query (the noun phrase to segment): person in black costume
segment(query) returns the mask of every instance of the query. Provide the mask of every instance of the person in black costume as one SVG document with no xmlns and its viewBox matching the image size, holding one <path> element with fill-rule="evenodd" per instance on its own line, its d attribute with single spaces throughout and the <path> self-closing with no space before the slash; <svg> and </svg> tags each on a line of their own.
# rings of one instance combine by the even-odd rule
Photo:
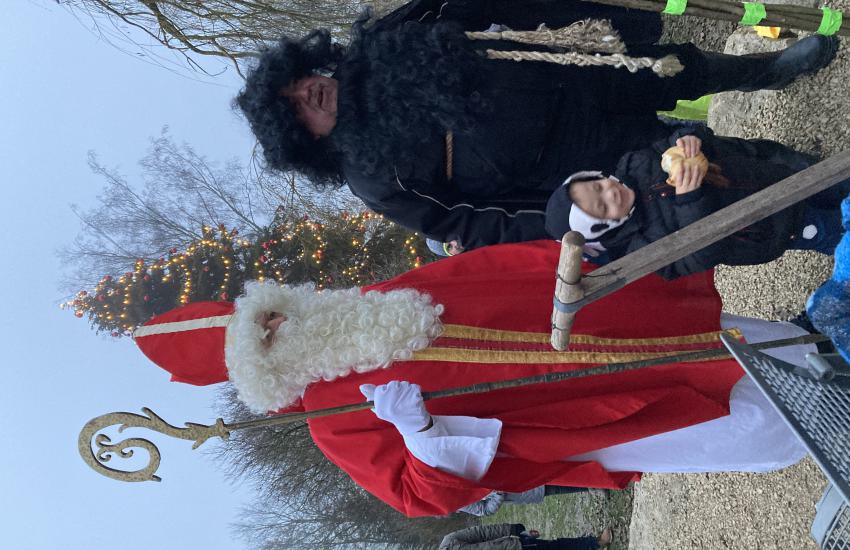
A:
<svg viewBox="0 0 850 550">
<path fill-rule="evenodd" d="M 351 41 L 345 48 L 333 42 L 328 32 L 320 29 L 298 40 L 287 37 L 263 53 L 237 100 L 273 169 L 298 171 L 319 188 L 345 185 L 372 210 L 440 242 L 456 241 L 466 250 L 489 244 L 547 238 L 543 216 L 548 195 L 570 174 L 588 165 L 608 171 L 626 151 L 639 149 L 668 134 L 670 129 L 657 119 L 656 111 L 673 109 L 677 99 L 694 99 L 715 91 L 781 88 L 802 74 L 817 71 L 834 57 L 837 40 L 820 36 L 805 38 L 783 52 L 737 56 L 703 52 L 691 44 L 655 46 L 661 30 L 659 14 L 591 4 L 577 0 L 418 0 L 378 20 L 361 19 L 353 27 Z M 471 41 L 463 33 L 467 30 L 485 30 L 491 22 L 518 30 L 535 28 L 541 22 L 554 29 L 588 17 L 610 19 L 633 56 L 661 57 L 673 53 L 686 68 L 674 77 L 662 78 L 645 69 L 632 74 L 621 68 L 564 66 L 551 63 L 488 60 L 479 53 L 485 48 L 522 49 L 518 44 Z"/>
</svg>

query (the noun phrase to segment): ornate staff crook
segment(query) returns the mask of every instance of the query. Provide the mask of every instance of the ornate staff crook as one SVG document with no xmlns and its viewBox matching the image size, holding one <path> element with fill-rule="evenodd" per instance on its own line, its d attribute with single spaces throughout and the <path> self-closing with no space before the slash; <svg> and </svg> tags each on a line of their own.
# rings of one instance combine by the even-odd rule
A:
<svg viewBox="0 0 850 550">
<path fill-rule="evenodd" d="M 131 438 L 112 444 L 108 435 L 96 433 L 106 428 L 120 424 L 118 432 L 135 427 L 147 428 L 176 438 L 195 441 L 191 449 L 196 449 L 212 437 L 221 437 L 224 441 L 229 437 L 230 429 L 220 418 L 211 426 L 192 423 L 186 423 L 184 428 L 178 428 L 167 423 L 146 406 L 141 411 L 148 416 L 125 412 L 118 412 L 102 415 L 91 420 L 83 427 L 78 438 L 78 449 L 83 460 L 93 469 L 106 476 L 121 481 L 134 482 L 149 481 L 161 481 L 160 477 L 155 475 L 161 460 L 159 449 L 150 441 L 140 438 Z M 149 453 L 149 462 L 144 468 L 134 471 L 117 470 L 109 467 L 104 464 L 111 460 L 113 453 L 118 453 L 119 458 L 131 458 L 134 453 L 133 448 L 142 448 Z M 92 448 L 92 440 L 97 446 L 97 453 Z"/>
<path fill-rule="evenodd" d="M 192 449 L 196 449 L 213 436 L 226 441 L 232 431 L 258 428 L 304 421 L 308 419 L 369 409 L 373 406 L 372 400 L 359 403 L 299 413 L 292 413 L 227 424 L 220 418 L 211 425 L 187 423 L 181 428 L 170 425 L 148 408 L 142 407 L 142 413 L 147 416 L 126 412 L 116 412 L 103 415 L 90 420 L 81 430 L 78 440 L 78 449 L 82 458 L 92 469 L 110 478 L 125 482 L 161 481 L 160 477 L 155 474 L 162 459 L 159 450 L 151 441 L 141 438 L 130 438 L 113 444 L 108 436 L 97 432 L 117 424 L 119 433 L 128 428 L 146 428 L 175 438 L 193 441 Z M 485 392 L 533 384 L 558 382 L 574 378 L 610 374 L 652 366 L 689 361 L 717 359 L 728 357 L 729 353 L 724 347 L 713 349 L 662 356 L 643 360 L 603 365 L 579 371 L 557 372 L 510 380 L 477 384 L 423 393 L 423 400 Z M 149 461 L 144 468 L 132 471 L 117 470 L 106 465 L 116 453 L 119 458 L 131 458 L 134 453 L 133 447 L 148 451 Z M 752 344 L 753 349 L 763 349 L 827 341 L 828 337 L 818 334 Z M 734 330 L 726 332 L 739 339 L 740 334 Z M 97 446 L 95 451 L 92 447 L 93 442 Z"/>
</svg>

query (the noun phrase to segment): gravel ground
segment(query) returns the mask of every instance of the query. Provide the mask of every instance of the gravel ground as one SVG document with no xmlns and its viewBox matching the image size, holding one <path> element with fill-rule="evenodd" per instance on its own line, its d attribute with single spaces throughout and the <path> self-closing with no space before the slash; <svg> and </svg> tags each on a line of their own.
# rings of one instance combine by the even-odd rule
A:
<svg viewBox="0 0 850 550">
<path fill-rule="evenodd" d="M 808 534 L 814 514 L 814 504 L 820 497 L 827 481 L 810 459 L 791 468 L 770 474 L 647 475 L 635 488 L 628 547 L 633 550 L 752 548 L 756 549 L 816 549 Z M 829 156 L 850 147 L 850 96 L 847 77 L 850 54 L 845 40 L 834 63 L 816 75 L 804 78 L 781 91 L 722 94 L 716 98 L 708 122 L 718 134 L 752 138 L 761 137 L 777 140 L 800 150 Z M 716 280 L 727 312 L 769 319 L 785 319 L 801 311 L 807 296 L 830 275 L 831 258 L 808 252 L 789 252 L 777 261 L 761 266 L 731 268 L 722 266 L 717 271 Z M 784 47 L 794 39 L 772 42 L 756 38 L 750 29 L 733 30 L 732 25 L 689 18 L 670 18 L 664 36 L 671 41 L 693 41 L 704 48 L 739 53 L 762 51 Z M 839 0 L 829 5 L 848 11 L 850 0 Z"/>
</svg>

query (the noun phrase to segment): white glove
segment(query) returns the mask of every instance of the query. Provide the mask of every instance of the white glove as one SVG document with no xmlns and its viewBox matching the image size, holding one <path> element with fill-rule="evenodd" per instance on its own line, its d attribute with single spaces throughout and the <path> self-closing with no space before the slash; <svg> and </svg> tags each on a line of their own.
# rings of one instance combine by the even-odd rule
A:
<svg viewBox="0 0 850 550">
<path fill-rule="evenodd" d="M 367 399 L 374 402 L 373 411 L 378 418 L 392 423 L 402 435 L 410 435 L 420 431 L 427 427 L 431 421 L 431 417 L 424 405 L 419 385 L 403 381 L 392 381 L 386 384 L 378 386 L 366 384 L 360 386 L 360 391 Z"/>
</svg>

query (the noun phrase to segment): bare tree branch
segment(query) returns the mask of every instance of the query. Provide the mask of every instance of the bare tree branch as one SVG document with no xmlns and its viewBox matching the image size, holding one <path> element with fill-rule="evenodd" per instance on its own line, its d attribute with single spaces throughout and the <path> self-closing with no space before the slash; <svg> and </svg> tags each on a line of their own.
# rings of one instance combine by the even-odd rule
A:
<svg viewBox="0 0 850 550">
<path fill-rule="evenodd" d="M 60 250 L 60 255 L 71 271 L 65 282 L 68 291 L 90 286 L 105 273 L 123 273 L 139 258 L 151 262 L 164 257 L 171 248 L 184 246 L 195 239 L 201 238 L 203 226 L 225 226 L 249 237 L 260 232 L 274 220 L 281 208 L 288 209 L 298 208 L 298 201 L 302 198 L 308 203 L 320 202 L 316 193 L 297 190 L 292 177 L 264 171 L 259 180 L 254 167 L 246 168 L 234 160 L 220 165 L 214 164 L 185 144 L 176 144 L 165 128 L 161 135 L 151 140 L 151 147 L 140 163 L 142 178 L 141 185 L 133 185 L 115 168 L 106 167 L 94 153 L 90 153 L 89 163 L 95 175 L 103 178 L 105 183 L 96 207 L 85 210 L 76 206 L 71 206 L 81 223 L 81 231 L 71 244 Z"/>
<path fill-rule="evenodd" d="M 341 40 L 345 40 L 351 23 L 371 2 L 366 0 L 56 0 L 73 11 L 88 14 L 94 29 L 103 34 L 108 34 L 118 42 L 126 42 L 152 55 L 152 44 L 143 44 L 130 36 L 126 29 L 134 29 L 156 44 L 166 47 L 182 56 L 189 67 L 208 74 L 201 66 L 200 58 L 222 59 L 231 65 L 242 75 L 241 62 L 254 57 L 264 44 L 276 41 L 282 34 L 300 36 L 315 28 L 327 28 Z M 109 32 L 100 24 L 105 21 L 110 22 L 114 32 Z"/>
</svg>

